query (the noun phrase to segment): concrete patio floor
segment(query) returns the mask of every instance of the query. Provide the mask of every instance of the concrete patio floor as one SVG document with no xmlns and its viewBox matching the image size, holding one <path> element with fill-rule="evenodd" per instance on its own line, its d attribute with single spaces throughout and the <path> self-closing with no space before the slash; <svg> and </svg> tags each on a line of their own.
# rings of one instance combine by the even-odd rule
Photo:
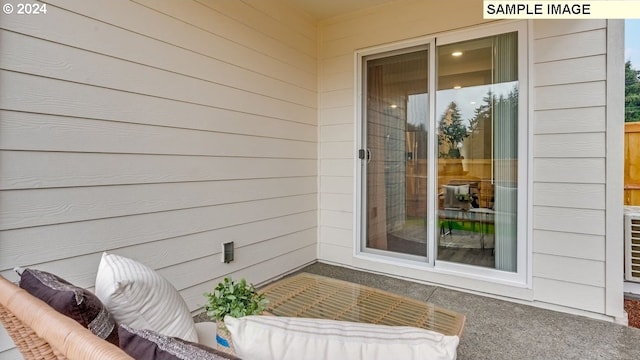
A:
<svg viewBox="0 0 640 360">
<path fill-rule="evenodd" d="M 426 285 L 375 274 L 320 263 L 316 263 L 305 267 L 297 272 L 307 272 L 361 284 L 425 301 L 465 314 L 467 318 L 463 335 L 458 348 L 458 360 L 505 359 L 625 359 L 636 360 L 640 359 L 640 329 L 632 328 L 609 322 L 591 319 L 466 293 L 435 286 Z"/>
</svg>

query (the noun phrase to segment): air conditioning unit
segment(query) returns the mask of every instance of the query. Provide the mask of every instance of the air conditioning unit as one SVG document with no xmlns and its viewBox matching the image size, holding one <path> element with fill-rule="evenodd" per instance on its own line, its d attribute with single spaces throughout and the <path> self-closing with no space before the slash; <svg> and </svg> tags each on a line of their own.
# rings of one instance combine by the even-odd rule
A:
<svg viewBox="0 0 640 360">
<path fill-rule="evenodd" d="M 638 212 L 627 212 L 625 215 L 624 225 L 625 229 L 624 240 L 625 238 L 625 279 L 629 281 L 640 282 L 640 211 Z"/>
</svg>

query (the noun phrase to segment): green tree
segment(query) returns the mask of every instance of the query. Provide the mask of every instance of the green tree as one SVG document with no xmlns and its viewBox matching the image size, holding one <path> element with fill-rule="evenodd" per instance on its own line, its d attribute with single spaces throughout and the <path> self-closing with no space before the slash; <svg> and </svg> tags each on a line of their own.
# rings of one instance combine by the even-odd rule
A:
<svg viewBox="0 0 640 360">
<path fill-rule="evenodd" d="M 640 121 L 640 71 L 633 68 L 630 61 L 625 62 L 625 122 L 636 122 Z"/>
<path fill-rule="evenodd" d="M 483 103 L 474 110 L 474 115 L 469 121 L 469 132 L 471 133 L 477 130 L 479 125 L 487 122 L 491 120 L 492 114 L 492 105 L 496 100 L 496 98 L 492 91 L 489 91 L 483 98 Z"/>
<path fill-rule="evenodd" d="M 475 108 L 473 117 L 469 121 L 469 133 L 476 131 L 481 124 L 485 124 L 484 129 L 488 128 L 486 123 L 490 121 L 493 116 L 494 109 L 499 106 L 505 104 L 512 108 L 517 109 L 519 93 L 517 86 L 514 86 L 505 97 L 502 93 L 500 96 L 496 96 L 492 91 L 488 91 L 486 95 L 483 98 L 482 104 Z"/>
<path fill-rule="evenodd" d="M 458 146 L 469 134 L 469 132 L 462 119 L 460 110 L 455 102 L 451 102 L 441 117 L 439 124 L 439 130 L 438 145 L 448 144 L 448 148 L 447 152 L 441 152 L 440 157 L 456 158 L 460 158 L 460 154 Z"/>
</svg>

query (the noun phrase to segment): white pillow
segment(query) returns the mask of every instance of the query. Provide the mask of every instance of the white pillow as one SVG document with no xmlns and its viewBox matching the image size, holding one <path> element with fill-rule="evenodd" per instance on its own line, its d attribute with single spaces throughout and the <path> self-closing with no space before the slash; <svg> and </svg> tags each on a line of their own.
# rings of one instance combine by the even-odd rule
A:
<svg viewBox="0 0 640 360">
<path fill-rule="evenodd" d="M 470 192 L 470 185 L 466 184 L 464 185 L 444 185 L 444 188 L 449 191 L 452 191 L 454 195 L 455 193 L 456 195 L 463 194 L 469 194 Z"/>
<path fill-rule="evenodd" d="M 132 259 L 104 252 L 100 263 L 96 279 L 95 290 L 96 295 L 108 309 L 117 323 L 128 325 L 135 328 L 152 330 L 167 336 L 176 337 L 196 343 L 198 339 L 193 319 L 184 300 L 172 284 L 152 269 Z"/>
<path fill-rule="evenodd" d="M 399 327 L 348 322 L 331 320 L 264 316 L 249 316 L 236 319 L 228 316 L 224 320 L 229 331 L 238 356 L 242 358 L 257 360 L 276 359 L 280 360 L 321 359 L 385 359 L 455 360 L 457 356 L 457 348 L 459 341 L 458 336 L 447 336 L 428 330 L 411 327 Z"/>
</svg>

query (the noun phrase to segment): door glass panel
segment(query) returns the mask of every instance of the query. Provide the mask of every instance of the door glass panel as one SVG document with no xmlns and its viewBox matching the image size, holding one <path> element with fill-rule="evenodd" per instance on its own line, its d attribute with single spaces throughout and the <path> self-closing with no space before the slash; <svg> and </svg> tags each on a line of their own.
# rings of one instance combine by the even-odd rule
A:
<svg viewBox="0 0 640 360">
<path fill-rule="evenodd" d="M 438 260 L 481 266 L 512 272 L 516 272 L 517 228 L 517 157 L 518 125 L 517 32 L 439 46 L 437 50 L 437 90 L 436 94 L 437 150 L 438 161 L 437 170 L 438 208 L 437 212 L 438 240 Z"/>
<path fill-rule="evenodd" d="M 366 96 L 365 112 L 366 116 L 366 146 L 369 152 L 366 164 L 366 248 L 425 257 L 427 256 L 427 155 L 428 103 L 428 50 L 422 49 L 403 53 L 373 58 L 365 58 L 366 70 L 365 82 Z"/>
</svg>

